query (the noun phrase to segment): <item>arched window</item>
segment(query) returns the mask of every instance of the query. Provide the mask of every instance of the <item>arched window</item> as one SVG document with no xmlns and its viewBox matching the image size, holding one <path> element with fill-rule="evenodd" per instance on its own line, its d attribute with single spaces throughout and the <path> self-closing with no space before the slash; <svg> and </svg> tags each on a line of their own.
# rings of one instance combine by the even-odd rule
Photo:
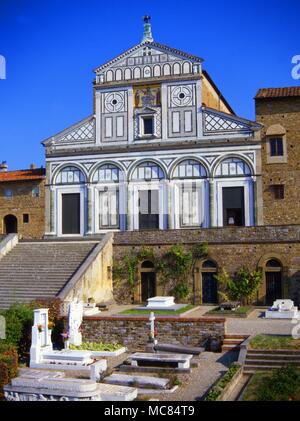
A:
<svg viewBox="0 0 300 421">
<path fill-rule="evenodd" d="M 188 74 L 191 73 L 191 66 L 189 62 L 185 62 L 183 66 L 183 72 L 184 74 Z"/>
<path fill-rule="evenodd" d="M 73 184 L 84 183 L 85 179 L 84 175 L 81 170 L 76 167 L 72 166 L 68 166 L 70 167 L 65 167 L 60 171 L 56 177 L 56 184 Z"/>
<path fill-rule="evenodd" d="M 131 79 L 131 70 L 130 69 L 126 69 L 125 72 L 125 80 L 127 80 Z"/>
<path fill-rule="evenodd" d="M 166 76 L 171 74 L 171 66 L 169 64 L 165 64 L 163 68 L 163 74 Z"/>
<path fill-rule="evenodd" d="M 117 69 L 115 73 L 115 80 L 118 81 L 122 80 L 122 71 L 121 69 Z"/>
<path fill-rule="evenodd" d="M 175 75 L 177 75 L 181 74 L 181 67 L 179 63 L 175 63 L 173 67 L 173 71 Z"/>
<path fill-rule="evenodd" d="M 118 184 L 120 180 L 123 180 L 123 174 L 121 170 L 116 166 L 112 164 L 104 164 L 99 167 L 96 171 L 93 177 L 93 181 L 99 184 L 98 190 L 99 200 L 98 206 L 99 212 L 99 229 L 118 229 L 120 225 L 119 200 L 119 188 Z M 107 182 L 109 185 L 105 185 Z M 112 184 L 109 183 L 116 183 Z"/>
<path fill-rule="evenodd" d="M 132 179 L 135 180 L 160 180 L 165 178 L 164 172 L 161 167 L 157 164 L 153 162 L 144 162 L 137 166 L 133 172 Z"/>
<path fill-rule="evenodd" d="M 177 165 L 174 171 L 173 176 L 175 178 L 198 178 L 207 177 L 207 174 L 206 170 L 202 164 L 195 160 L 184 160 Z"/>
<path fill-rule="evenodd" d="M 113 81 L 113 73 L 110 69 L 108 72 L 107 70 L 106 77 L 106 81 L 108 82 Z"/>
<path fill-rule="evenodd" d="M 239 158 L 227 158 L 229 159 L 224 159 L 218 166 L 216 172 L 216 176 L 224 177 L 241 176 L 249 176 L 251 175 L 251 171 L 249 166 L 243 159 Z"/>
<path fill-rule="evenodd" d="M 161 75 L 161 67 L 159 65 L 155 65 L 157 66 L 154 66 L 154 76 L 156 77 L 160 77 Z"/>
<path fill-rule="evenodd" d="M 93 182 L 113 182 L 117 183 L 121 180 L 123 180 L 123 174 L 121 170 L 116 166 L 112 164 L 104 164 L 97 169 L 93 177 Z"/>
<path fill-rule="evenodd" d="M 217 267 L 216 263 L 211 260 L 207 260 L 202 263 L 201 273 L 202 283 L 202 303 L 208 304 L 211 303 L 218 303 L 218 288 L 216 276 L 217 271 Z"/>
<path fill-rule="evenodd" d="M 141 78 L 141 72 L 140 67 L 139 69 L 138 67 L 134 69 L 134 79 L 138 79 Z"/>
<path fill-rule="evenodd" d="M 213 269 L 215 271 L 217 270 L 217 266 L 214 261 L 209 260 L 207 260 L 203 262 L 202 267 L 204 269 Z"/>
<path fill-rule="evenodd" d="M 154 265 L 151 261 L 147 260 L 148 261 L 144 261 L 141 265 L 141 268 L 143 269 L 147 268 L 145 269 L 154 269 Z"/>
<path fill-rule="evenodd" d="M 274 268 L 281 269 L 281 264 L 275 259 L 271 259 L 267 261 L 266 266 L 268 268 Z"/>
</svg>

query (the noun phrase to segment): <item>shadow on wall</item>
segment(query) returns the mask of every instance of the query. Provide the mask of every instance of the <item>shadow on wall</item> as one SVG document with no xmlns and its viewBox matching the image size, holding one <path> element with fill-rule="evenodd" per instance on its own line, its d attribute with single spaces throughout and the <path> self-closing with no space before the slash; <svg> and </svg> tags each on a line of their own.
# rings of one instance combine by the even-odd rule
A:
<svg viewBox="0 0 300 421">
<path fill-rule="evenodd" d="M 284 298 L 289 298 L 294 301 L 294 305 L 300 307 L 300 271 L 297 271 L 291 276 L 286 280 L 287 284 L 287 288 L 286 288 L 288 296 Z"/>
</svg>

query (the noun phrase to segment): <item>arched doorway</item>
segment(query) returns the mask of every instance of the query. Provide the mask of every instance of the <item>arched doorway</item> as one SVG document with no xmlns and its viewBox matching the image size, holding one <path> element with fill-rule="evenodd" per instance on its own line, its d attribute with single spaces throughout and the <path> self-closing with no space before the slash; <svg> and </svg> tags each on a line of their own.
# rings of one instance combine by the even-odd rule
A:
<svg viewBox="0 0 300 421">
<path fill-rule="evenodd" d="M 156 275 L 154 265 L 151 261 L 144 261 L 141 265 L 141 300 L 142 302 L 146 302 L 148 298 L 151 298 L 156 296 Z"/>
<path fill-rule="evenodd" d="M 201 270 L 202 284 L 202 304 L 213 304 L 218 302 L 218 288 L 217 281 L 215 277 L 217 270 L 217 265 L 211 260 L 207 260 L 203 262 Z"/>
<path fill-rule="evenodd" d="M 271 259 L 266 262 L 265 269 L 266 293 L 266 305 L 271 305 L 276 300 L 282 298 L 282 265 L 277 259 Z"/>
<path fill-rule="evenodd" d="M 6 215 L 4 218 L 4 230 L 5 234 L 17 233 L 18 231 L 18 223 L 17 218 L 13 215 Z"/>
</svg>

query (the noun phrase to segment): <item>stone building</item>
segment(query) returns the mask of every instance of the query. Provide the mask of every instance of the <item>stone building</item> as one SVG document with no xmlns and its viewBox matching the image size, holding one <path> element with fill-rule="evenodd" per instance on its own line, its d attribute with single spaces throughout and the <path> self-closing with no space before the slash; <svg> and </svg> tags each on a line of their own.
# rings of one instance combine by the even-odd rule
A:
<svg viewBox="0 0 300 421">
<path fill-rule="evenodd" d="M 46 149 L 47 182 L 46 187 L 46 237 L 74 237 L 99 234 L 110 231 L 127 231 L 151 229 L 181 229 L 232 226 L 250 226 L 262 224 L 260 144 L 258 134 L 261 125 L 237 116 L 203 68 L 203 59 L 153 41 L 149 16 L 145 17 L 144 32 L 142 42 L 97 68 L 94 84 L 94 109 L 92 115 L 43 142 Z"/>
<path fill-rule="evenodd" d="M 263 225 L 275 225 L 296 224 L 300 224 L 300 212 L 299 208 L 300 198 L 300 164 L 299 160 L 300 154 L 300 86 L 296 87 L 260 89 L 255 97 L 256 111 L 256 120 L 263 125 L 261 132 L 262 151 L 261 149 L 262 165 L 263 195 Z"/>
<path fill-rule="evenodd" d="M 213 303 L 218 301 L 218 286 L 214 276 L 222 267 L 232 274 L 243 265 L 263 271 L 263 281 L 255 302 L 269 304 L 276 298 L 293 298 L 299 305 L 300 295 L 299 226 L 300 222 L 299 201 L 299 126 L 300 88 L 261 89 L 255 97 L 257 122 L 247 120 L 236 115 L 204 68 L 202 59 L 154 41 L 149 16 L 144 18 L 144 33 L 142 42 L 94 70 L 96 75 L 93 86 L 94 108 L 90 116 L 44 141 L 47 173 L 46 188 L 46 217 L 45 226 L 47 238 L 81 238 L 110 232 L 114 233 L 114 258 L 121 261 L 128 252 L 148 244 L 157 257 L 172 244 L 180 243 L 187 249 L 194 243 L 207 240 L 209 247 L 209 258 L 197 263 L 195 277 L 196 301 L 200 303 Z M 134 300 L 139 303 L 151 296 L 162 293 L 159 277 L 155 272 L 153 261 L 141 262 Z M 123 303 L 131 299 L 126 282 L 115 284 L 114 295 Z"/>
<path fill-rule="evenodd" d="M 21 238 L 42 238 L 44 234 L 45 216 L 45 169 L 41 168 L 38 169 L 33 166 L 28 170 L 7 171 L 7 165 L 2 162 L 0 174 L 0 234 L 19 233 Z"/>
</svg>

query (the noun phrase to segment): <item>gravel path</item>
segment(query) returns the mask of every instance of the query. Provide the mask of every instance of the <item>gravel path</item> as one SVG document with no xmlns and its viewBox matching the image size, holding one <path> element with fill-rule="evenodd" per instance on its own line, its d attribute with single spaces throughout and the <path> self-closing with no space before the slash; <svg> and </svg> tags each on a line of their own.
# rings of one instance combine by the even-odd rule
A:
<svg viewBox="0 0 300 421">
<path fill-rule="evenodd" d="M 193 368 L 191 374 L 178 374 L 177 377 L 183 384 L 172 394 L 168 394 L 156 396 L 154 394 L 153 398 L 157 398 L 160 401 L 190 401 L 203 400 L 207 391 L 216 381 L 220 377 L 227 371 L 230 364 L 238 358 L 238 353 L 233 351 L 225 353 L 213 353 L 205 352 L 200 355 L 199 360 L 199 365 L 197 368 Z"/>
<path fill-rule="evenodd" d="M 291 330 L 295 325 L 289 320 L 269 320 L 262 318 L 263 310 L 255 310 L 247 319 L 227 318 L 227 334 L 240 334 L 251 335 L 264 333 L 267 334 L 291 334 Z"/>
</svg>

